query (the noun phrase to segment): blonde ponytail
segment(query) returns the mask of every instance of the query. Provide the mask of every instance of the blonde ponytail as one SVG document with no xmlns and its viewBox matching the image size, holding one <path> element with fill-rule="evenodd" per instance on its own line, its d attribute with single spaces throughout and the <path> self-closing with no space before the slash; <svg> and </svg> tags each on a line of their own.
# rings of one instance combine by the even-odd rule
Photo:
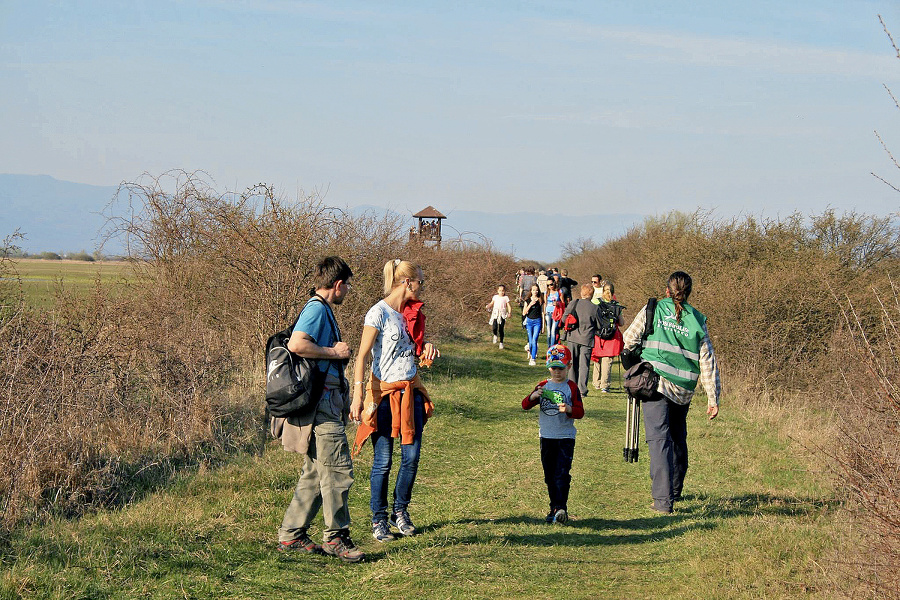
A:
<svg viewBox="0 0 900 600">
<path fill-rule="evenodd" d="M 390 260 L 385 264 L 383 272 L 384 278 L 384 296 L 390 294 L 391 290 L 401 283 L 405 279 L 418 279 L 418 274 L 419 268 L 411 262 L 399 259 Z"/>
</svg>

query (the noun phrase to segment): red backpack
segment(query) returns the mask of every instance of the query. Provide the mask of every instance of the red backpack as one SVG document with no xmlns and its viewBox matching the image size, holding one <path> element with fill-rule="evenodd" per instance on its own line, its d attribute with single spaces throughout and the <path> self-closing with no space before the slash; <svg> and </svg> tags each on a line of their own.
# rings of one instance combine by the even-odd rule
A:
<svg viewBox="0 0 900 600">
<path fill-rule="evenodd" d="M 566 317 L 563 327 L 564 331 L 570 332 L 578 328 L 578 318 L 575 312 L 575 309 L 577 305 L 578 299 L 576 299 L 572 306 L 572 310 Z"/>
</svg>

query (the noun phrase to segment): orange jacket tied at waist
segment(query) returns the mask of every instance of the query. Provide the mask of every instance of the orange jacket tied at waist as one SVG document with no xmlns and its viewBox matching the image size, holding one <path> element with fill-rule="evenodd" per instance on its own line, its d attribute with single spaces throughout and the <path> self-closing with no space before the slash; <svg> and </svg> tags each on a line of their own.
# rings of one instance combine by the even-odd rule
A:
<svg viewBox="0 0 900 600">
<path fill-rule="evenodd" d="M 425 421 L 433 414 L 434 406 L 418 374 L 411 380 L 386 383 L 372 375 L 367 385 L 360 424 L 358 428 L 353 448 L 353 456 L 358 455 L 366 441 L 377 429 L 377 408 L 385 397 L 389 397 L 391 407 L 392 423 L 391 437 L 401 437 L 401 444 L 412 444 L 415 436 L 414 397 L 413 391 L 417 391 L 424 397 Z"/>
</svg>

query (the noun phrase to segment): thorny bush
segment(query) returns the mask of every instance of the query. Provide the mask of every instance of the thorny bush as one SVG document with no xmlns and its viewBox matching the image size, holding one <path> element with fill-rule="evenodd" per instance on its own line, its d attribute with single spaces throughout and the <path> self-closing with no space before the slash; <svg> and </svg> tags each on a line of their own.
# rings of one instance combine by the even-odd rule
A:
<svg viewBox="0 0 900 600">
<path fill-rule="evenodd" d="M 428 280 L 425 298 L 430 337 L 468 332 L 483 316 L 479 310 L 502 277 L 512 273 L 512 258 L 492 251 L 489 245 L 458 243 L 442 251 L 410 243 L 405 225 L 397 215 L 353 214 L 326 206 L 316 195 L 289 202 L 277 198 L 270 187 L 258 185 L 241 194 L 218 194 L 202 175 L 178 171 L 121 185 L 118 204 L 111 204 L 108 235 L 124 237 L 135 274 L 127 288 L 113 290 L 98 283 L 89 298 L 58 288 L 53 310 L 42 313 L 26 306 L 8 260 L 0 260 L 3 306 L 0 316 L 0 380 L 3 408 L 0 418 L 0 502 L 5 527 L 48 510 L 75 515 L 86 507 L 121 504 L 171 476 L 180 466 L 219 459 L 230 451 L 256 448 L 262 411 L 263 344 L 269 335 L 291 323 L 308 297 L 313 267 L 322 256 L 341 255 L 354 271 L 353 291 L 336 314 L 346 341 L 356 348 L 366 310 L 382 297 L 382 267 L 389 258 L 409 258 L 421 264 Z"/>
</svg>

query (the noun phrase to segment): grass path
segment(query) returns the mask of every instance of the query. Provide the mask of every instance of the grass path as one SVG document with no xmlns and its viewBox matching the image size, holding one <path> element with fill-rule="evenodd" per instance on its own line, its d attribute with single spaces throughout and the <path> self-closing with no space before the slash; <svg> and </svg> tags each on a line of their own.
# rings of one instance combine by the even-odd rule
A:
<svg viewBox="0 0 900 600">
<path fill-rule="evenodd" d="M 124 509 L 18 531 L 3 543 L 0 597 L 111 598 L 597 598 L 689 597 L 694 598 L 768 598 L 829 595 L 820 565 L 834 548 L 836 514 L 828 491 L 759 420 L 724 403 L 719 420 L 706 422 L 702 396 L 688 420 L 691 465 L 685 485 L 686 499 L 671 517 L 651 512 L 646 445 L 637 464 L 622 461 L 625 399 L 622 393 L 589 395 L 584 419 L 579 422 L 569 506 L 572 520 L 562 527 L 543 523 L 548 503 L 539 460 L 536 411 L 521 411 L 520 400 L 547 372 L 542 367 L 528 367 L 521 349 L 525 337 L 515 330 L 501 352 L 487 342 L 447 344 L 426 380 L 436 401 L 437 414 L 426 427 L 419 475 L 410 511 L 423 534 L 383 545 L 370 538 L 368 500 L 371 447 L 355 462 L 356 482 L 350 493 L 354 540 L 369 554 L 364 564 L 344 565 L 330 558 L 279 554 L 274 549 L 276 531 L 299 474 L 298 458 L 270 442 L 262 456 L 241 456 L 219 469 L 187 475 L 166 489 L 143 498 Z"/>
</svg>

